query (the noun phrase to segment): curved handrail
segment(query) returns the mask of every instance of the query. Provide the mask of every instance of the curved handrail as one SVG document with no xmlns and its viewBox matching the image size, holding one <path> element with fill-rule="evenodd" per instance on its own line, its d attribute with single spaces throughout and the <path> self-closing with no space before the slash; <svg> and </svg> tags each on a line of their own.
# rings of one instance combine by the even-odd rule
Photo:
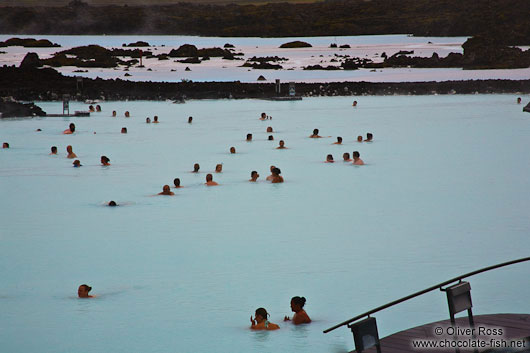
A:
<svg viewBox="0 0 530 353">
<path fill-rule="evenodd" d="M 356 316 L 348 320 L 334 326 L 323 331 L 323 333 L 327 333 L 340 327 L 348 324 L 369 315 L 395 305 L 431 291 L 442 287 L 446 285 L 477 274 L 498 268 L 522 262 L 529 261 L 530 257 L 527 257 L 519 259 L 510 261 L 486 267 L 454 278 L 417 292 L 386 304 L 378 307 L 362 314 Z"/>
</svg>

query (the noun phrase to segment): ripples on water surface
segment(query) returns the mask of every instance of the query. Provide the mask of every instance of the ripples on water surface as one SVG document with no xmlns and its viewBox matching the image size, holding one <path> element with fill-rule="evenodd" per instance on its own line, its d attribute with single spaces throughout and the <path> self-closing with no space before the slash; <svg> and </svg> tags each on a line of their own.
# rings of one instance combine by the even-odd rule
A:
<svg viewBox="0 0 530 353">
<path fill-rule="evenodd" d="M 359 313 L 457 275 L 495 263 L 528 255 L 529 206 L 530 118 L 511 95 L 396 97 L 358 97 L 359 106 L 353 110 L 350 98 L 315 98 L 293 103 L 252 100 L 191 101 L 183 105 L 160 102 L 102 102 L 103 111 L 88 118 L 7 119 L 0 121 L 0 138 L 12 147 L 0 152 L 0 184 L 2 196 L 0 263 L 0 350 L 4 352 L 133 352 L 345 352 L 354 348 L 350 332 L 344 328 L 324 336 L 322 330 Z M 524 264 L 471 278 L 475 313 L 528 312 L 528 266 Z M 378 314 L 381 336 L 448 316 L 443 294 L 435 292 Z M 289 313 L 289 299 L 297 294 L 307 297 L 306 309 L 315 322 L 306 327 L 293 327 L 280 321 Z M 283 327 L 277 332 L 249 332 L 249 316 L 261 305 L 271 313 L 271 320 Z M 280 167 L 287 182 L 278 186 L 263 182 L 271 163 Z M 184 187 L 173 197 L 152 197 L 178 176 Z M 367 166 L 357 167 L 340 162 L 343 152 L 359 151 Z M 216 163 L 223 163 L 223 173 L 213 176 L 222 185 L 211 189 L 202 185 L 207 172 L 212 172 Z M 78 284 L 89 283 L 99 298 L 79 301 L 75 296 Z M 70 143 L 84 166 L 76 170 L 65 157 L 65 147 Z M 376 142 L 358 144 L 355 136 L 373 131 Z M 60 103 L 40 103 L 48 113 L 60 112 Z M 314 140 L 306 138 L 315 127 L 328 138 Z M 73 121 L 78 129 L 73 136 L 60 134 Z M 259 184 L 246 182 L 254 169 L 261 175 Z M 108 155 L 113 166 L 100 167 L 99 156 Z M 161 124 L 145 124 L 145 117 L 159 115 Z M 268 125 L 275 129 L 275 142 L 266 141 Z M 262 110 L 273 116 L 273 121 L 258 121 Z M 115 208 L 101 206 L 111 199 L 125 205 Z M 202 166 L 200 175 L 188 173 L 197 161 Z M 279 140 L 284 139 L 289 150 L 275 150 Z M 342 146 L 331 145 L 337 135 L 345 138 Z M 59 148 L 59 156 L 48 156 L 52 144 Z M 338 163 L 321 163 L 330 152 Z M 86 109 L 86 105 L 72 102 L 72 110 Z M 254 142 L 244 142 L 247 132 L 254 133 Z M 230 156 L 228 147 L 235 146 L 239 153 Z M 125 110 L 132 112 L 130 120 L 122 117 Z M 122 126 L 127 126 L 129 134 L 119 134 Z M 110 118 L 112 109 L 118 111 L 118 118 Z M 195 117 L 192 126 L 186 122 L 189 115 Z"/>
</svg>

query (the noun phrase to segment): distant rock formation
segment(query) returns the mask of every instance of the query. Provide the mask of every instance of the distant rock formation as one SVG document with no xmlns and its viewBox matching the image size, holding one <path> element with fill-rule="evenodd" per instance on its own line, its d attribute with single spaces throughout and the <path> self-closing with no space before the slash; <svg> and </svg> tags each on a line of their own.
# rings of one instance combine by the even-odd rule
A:
<svg viewBox="0 0 530 353">
<path fill-rule="evenodd" d="M 300 41 L 295 41 L 291 42 L 285 43 L 280 46 L 280 48 L 301 48 L 312 47 L 312 45 L 306 42 Z"/>
<path fill-rule="evenodd" d="M 135 42 L 127 44 L 124 43 L 122 46 L 125 47 L 148 47 L 151 45 L 147 42 L 143 41 L 139 41 Z"/>
<path fill-rule="evenodd" d="M 46 116 L 46 112 L 36 105 L 32 103 L 26 103 L 26 104 L 13 101 L 4 101 L 0 99 L 0 118 L 19 117 Z"/>
<path fill-rule="evenodd" d="M 523 109 L 524 112 L 529 112 L 530 114 L 530 101 Z"/>
<path fill-rule="evenodd" d="M 19 67 L 23 69 L 28 68 L 35 68 L 40 67 L 42 66 L 42 62 L 38 56 L 38 54 L 33 52 L 28 52 L 25 56 L 21 63 Z"/>
<path fill-rule="evenodd" d="M 17 38 L 11 38 L 3 42 L 0 42 L 0 47 L 16 46 L 31 47 L 60 47 L 60 45 L 55 43 L 53 43 L 46 39 L 42 39 L 38 40 L 31 38 L 23 38 L 25 39 Z"/>
</svg>

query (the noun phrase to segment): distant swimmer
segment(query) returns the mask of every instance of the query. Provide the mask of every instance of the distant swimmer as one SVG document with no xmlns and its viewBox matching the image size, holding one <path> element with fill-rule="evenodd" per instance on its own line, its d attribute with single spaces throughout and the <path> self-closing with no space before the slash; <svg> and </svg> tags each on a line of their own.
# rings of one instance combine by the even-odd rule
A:
<svg viewBox="0 0 530 353">
<path fill-rule="evenodd" d="M 260 117 L 259 120 L 267 120 L 269 117 L 265 114 L 267 113 L 263 112 Z"/>
<path fill-rule="evenodd" d="M 112 201 L 109 201 L 108 206 L 113 207 L 115 207 L 119 205 L 114 201 L 110 200 Z"/>
<path fill-rule="evenodd" d="M 308 137 L 312 138 L 321 138 L 321 136 L 319 136 L 319 129 L 314 129 L 313 132 L 313 134 Z"/>
<path fill-rule="evenodd" d="M 293 324 L 297 325 L 302 324 L 306 324 L 312 322 L 308 315 L 303 308 L 307 299 L 303 297 L 296 296 L 291 299 L 290 307 L 291 305 L 291 310 L 295 313 L 292 318 Z M 292 320 L 288 316 L 284 316 L 284 321 Z"/>
<path fill-rule="evenodd" d="M 130 115 L 129 111 L 125 111 L 124 115 L 127 119 L 128 117 L 129 119 Z"/>
<path fill-rule="evenodd" d="M 188 119 L 188 123 L 191 124 L 192 122 L 193 118 L 191 115 Z"/>
<path fill-rule="evenodd" d="M 197 163 L 195 163 L 193 169 L 192 173 L 193 172 L 194 173 L 198 173 L 200 168 L 200 165 Z"/>
<path fill-rule="evenodd" d="M 246 137 L 246 141 L 248 142 L 252 141 L 252 134 L 250 133 L 248 133 Z"/>
<path fill-rule="evenodd" d="M 38 132 L 41 132 L 43 130 L 39 128 L 35 130 Z"/>
<path fill-rule="evenodd" d="M 175 178 L 174 181 L 175 188 L 181 188 L 182 186 L 180 184 L 181 182 L 179 178 Z"/>
<path fill-rule="evenodd" d="M 268 138 L 269 141 L 273 141 L 274 139 L 273 135 L 269 135 Z"/>
<path fill-rule="evenodd" d="M 268 176 L 266 178 L 267 181 L 272 181 L 273 177 L 273 169 L 277 168 L 273 165 L 272 166 L 271 164 L 270 169 L 271 174 Z"/>
<path fill-rule="evenodd" d="M 101 111 L 101 106 L 100 105 L 96 105 L 96 112 L 101 112 L 102 110 Z"/>
<path fill-rule="evenodd" d="M 79 168 L 81 165 L 82 167 L 82 165 L 79 160 L 75 159 L 77 160 L 74 160 L 73 165 L 74 168 Z"/>
<path fill-rule="evenodd" d="M 93 295 L 89 295 L 89 293 L 92 289 L 92 287 L 91 287 L 86 284 L 83 284 L 79 286 L 78 291 L 78 297 L 81 298 L 91 298 L 95 297 Z"/>
<path fill-rule="evenodd" d="M 3 145 L 3 149 L 8 149 L 9 147 L 9 143 L 8 142 L 4 142 Z"/>
<path fill-rule="evenodd" d="M 206 177 L 206 181 L 205 185 L 210 186 L 215 186 L 220 185 L 217 182 L 213 181 L 213 177 L 212 174 L 207 174 Z"/>
<path fill-rule="evenodd" d="M 230 147 L 230 152 L 231 154 L 235 154 L 236 152 L 236 151 L 235 147 Z"/>
<path fill-rule="evenodd" d="M 521 104 L 522 99 L 520 98 L 522 97 L 518 97 L 517 100 L 517 104 Z"/>
<path fill-rule="evenodd" d="M 158 118 L 159 117 L 155 115 L 153 119 L 153 123 L 159 123 Z"/>
<path fill-rule="evenodd" d="M 146 123 L 151 123 L 151 120 L 148 116 L 146 119 Z"/>
<path fill-rule="evenodd" d="M 93 105 L 90 105 L 89 107 L 89 111 L 92 112 L 96 111 L 95 110 Z"/>
<path fill-rule="evenodd" d="M 275 330 L 280 328 L 279 325 L 269 322 L 268 318 L 269 314 L 267 313 L 266 309 L 262 308 L 258 308 L 255 312 L 255 317 L 250 316 L 251 325 L 250 329 L 255 330 Z"/>
<path fill-rule="evenodd" d="M 353 164 L 356 165 L 364 165 L 364 163 L 362 159 L 360 157 L 360 153 L 358 151 L 354 151 L 352 155 L 353 157 Z"/>
<path fill-rule="evenodd" d="M 361 142 L 362 144 L 363 140 L 363 137 L 362 136 L 358 136 L 357 138 L 357 142 Z"/>
<path fill-rule="evenodd" d="M 69 128 L 63 131 L 63 134 L 72 134 L 74 133 L 76 128 L 74 123 L 70 123 Z"/>
<path fill-rule="evenodd" d="M 251 179 L 248 181 L 252 182 L 256 182 L 259 177 L 259 175 L 257 171 L 252 171 L 251 174 Z"/>
<path fill-rule="evenodd" d="M 324 162 L 329 163 L 334 163 L 334 160 L 332 154 L 328 154 L 326 158 L 326 161 Z"/>
<path fill-rule="evenodd" d="M 352 106 L 355 107 L 357 106 L 357 102 L 358 101 L 354 100 Z"/>
<path fill-rule="evenodd" d="M 102 165 L 105 166 L 110 166 L 110 159 L 106 156 L 101 156 L 100 160 Z"/>
<path fill-rule="evenodd" d="M 126 127 L 122 127 L 121 132 L 123 134 L 127 134 L 127 128 Z"/>
<path fill-rule="evenodd" d="M 114 109 L 112 112 L 112 117 L 116 117 L 117 115 L 117 113 Z"/>
<path fill-rule="evenodd" d="M 163 187 L 163 191 L 158 194 L 159 195 L 163 195 L 172 196 L 175 194 L 170 190 L 170 186 L 168 185 L 164 185 Z"/>
<path fill-rule="evenodd" d="M 338 145 L 342 144 L 343 139 L 341 138 L 343 137 L 338 136 L 337 139 L 337 141 L 332 144 L 338 144 Z"/>
<path fill-rule="evenodd" d="M 280 140 L 279 142 L 279 146 L 275 149 L 287 149 L 287 147 L 285 147 L 285 143 L 284 140 Z"/>
<path fill-rule="evenodd" d="M 71 145 L 68 145 L 66 148 L 66 150 L 68 154 L 67 153 L 67 158 L 71 159 L 76 158 L 77 158 L 77 155 L 74 153 Z"/>
<path fill-rule="evenodd" d="M 350 158 L 350 154 L 346 152 L 346 153 L 343 154 L 343 161 L 346 162 L 350 162 L 353 160 Z"/>
<path fill-rule="evenodd" d="M 51 148 L 51 152 L 50 155 L 57 155 L 57 148 L 56 146 L 52 146 Z"/>
<path fill-rule="evenodd" d="M 367 133 L 367 136 L 365 140 L 363 141 L 368 142 L 372 142 L 373 138 L 373 134 L 371 133 Z"/>
<path fill-rule="evenodd" d="M 223 165 L 221 164 L 217 164 L 215 168 L 215 172 L 217 173 L 221 173 L 222 171 Z"/>
<path fill-rule="evenodd" d="M 272 133 L 273 132 L 273 128 L 269 126 L 268 128 L 267 126 L 266 132 L 268 133 Z"/>
<path fill-rule="evenodd" d="M 274 168 L 272 171 L 272 178 L 271 183 L 283 183 L 284 181 L 283 177 L 279 174 L 281 174 L 281 170 L 278 168 Z"/>
</svg>

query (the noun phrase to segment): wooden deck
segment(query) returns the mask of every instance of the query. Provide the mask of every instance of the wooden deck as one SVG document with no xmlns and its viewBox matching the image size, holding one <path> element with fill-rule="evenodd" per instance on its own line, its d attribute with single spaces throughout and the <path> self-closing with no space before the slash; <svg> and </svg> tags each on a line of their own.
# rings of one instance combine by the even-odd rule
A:
<svg viewBox="0 0 530 353">
<path fill-rule="evenodd" d="M 509 350 L 503 347 L 494 347 L 478 348 L 478 352 L 530 352 L 530 314 L 494 314 L 490 315 L 482 315 L 474 316 L 475 330 L 478 336 L 476 339 L 491 343 L 490 339 L 493 339 L 503 344 L 501 340 L 509 341 L 514 340 L 526 339 L 523 348 Z M 381 353 L 407 353 L 411 352 L 426 353 L 455 353 L 455 348 L 421 348 L 413 347 L 413 340 L 427 340 L 438 342 L 443 340 L 452 341 L 454 336 L 447 334 L 447 328 L 451 326 L 449 320 L 444 320 L 405 330 L 381 339 Z M 502 335 L 483 335 L 478 332 L 479 327 L 497 328 L 503 330 Z M 456 326 L 460 328 L 469 328 L 467 316 L 456 319 Z M 459 335 L 457 340 L 462 341 L 466 341 L 474 338 L 470 335 Z M 445 332 L 441 335 L 436 335 L 434 329 L 438 327 L 442 327 Z M 373 347 L 363 352 L 372 353 L 377 353 L 376 348 Z M 472 348 L 468 349 L 462 348 L 460 352 L 473 352 Z"/>
</svg>

